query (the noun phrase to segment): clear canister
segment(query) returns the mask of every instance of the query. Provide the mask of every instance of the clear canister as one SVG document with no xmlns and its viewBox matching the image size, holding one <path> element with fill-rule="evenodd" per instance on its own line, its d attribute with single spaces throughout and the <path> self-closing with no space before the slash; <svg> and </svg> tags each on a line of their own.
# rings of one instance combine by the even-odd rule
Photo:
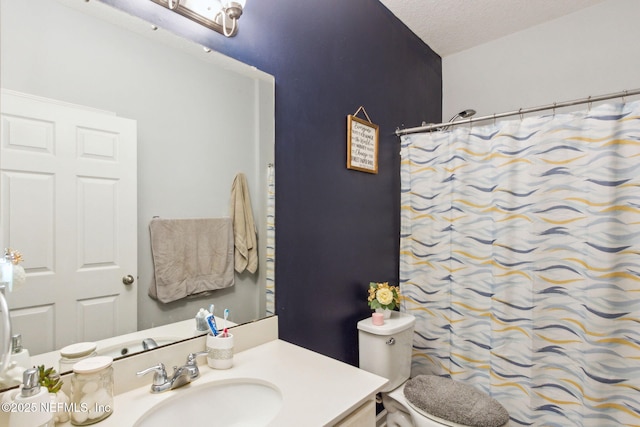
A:
<svg viewBox="0 0 640 427">
<path fill-rule="evenodd" d="M 65 347 L 60 350 L 59 371 L 61 373 L 71 371 L 76 363 L 87 358 L 97 356 L 96 349 L 98 345 L 94 342 L 80 342 Z"/>
<path fill-rule="evenodd" d="M 112 358 L 107 356 L 97 356 L 88 358 L 74 364 L 73 369 L 74 374 L 71 379 L 70 417 L 72 425 L 81 426 L 92 424 L 102 420 L 109 416 L 113 411 L 113 377 Z"/>
</svg>

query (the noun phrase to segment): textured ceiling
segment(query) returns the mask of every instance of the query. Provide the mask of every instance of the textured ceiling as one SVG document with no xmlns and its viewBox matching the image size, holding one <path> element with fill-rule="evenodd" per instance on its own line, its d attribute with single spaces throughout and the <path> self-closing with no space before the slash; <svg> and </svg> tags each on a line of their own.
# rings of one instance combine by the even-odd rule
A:
<svg viewBox="0 0 640 427">
<path fill-rule="evenodd" d="M 387 8 L 438 54 L 442 57 L 491 41 L 593 5 L 604 0 L 380 0 Z"/>
</svg>

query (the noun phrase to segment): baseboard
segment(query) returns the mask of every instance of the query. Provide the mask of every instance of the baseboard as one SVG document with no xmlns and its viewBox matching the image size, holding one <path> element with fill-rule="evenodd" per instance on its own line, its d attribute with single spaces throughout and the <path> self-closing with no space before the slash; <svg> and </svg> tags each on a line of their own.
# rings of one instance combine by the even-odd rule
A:
<svg viewBox="0 0 640 427">
<path fill-rule="evenodd" d="M 387 413 L 386 409 L 384 409 L 379 413 L 377 414 L 376 421 L 376 427 L 386 427 L 386 417 Z"/>
</svg>

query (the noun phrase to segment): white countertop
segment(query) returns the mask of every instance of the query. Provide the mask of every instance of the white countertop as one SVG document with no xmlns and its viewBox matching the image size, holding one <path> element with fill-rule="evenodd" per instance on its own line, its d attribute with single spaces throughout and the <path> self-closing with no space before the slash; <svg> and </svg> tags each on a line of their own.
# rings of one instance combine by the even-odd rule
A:
<svg viewBox="0 0 640 427">
<path fill-rule="evenodd" d="M 220 380 L 227 380 L 237 378 L 253 378 L 277 385 L 283 396 L 282 408 L 269 425 L 278 427 L 321 426 L 331 425 L 343 418 L 373 396 L 387 383 L 386 379 L 333 359 L 281 340 L 274 340 L 234 355 L 234 366 L 227 370 L 214 370 L 209 368 L 204 357 L 197 358 L 202 376 L 190 384 L 181 388 L 157 394 L 150 394 L 151 376 L 148 385 L 119 395 L 115 397 L 113 414 L 95 426 L 104 427 L 133 425 L 150 407 L 183 391 L 188 387 L 193 387 Z M 212 405 L 211 412 L 213 417 L 216 410 L 225 410 Z M 67 427 L 70 423 L 56 425 Z"/>
<path fill-rule="evenodd" d="M 142 340 L 146 338 L 153 338 L 161 345 L 205 334 L 208 331 L 195 331 L 195 319 L 189 319 L 169 324 L 101 340 L 95 342 L 97 346 L 96 350 L 99 355 L 109 355 L 115 358 L 120 356 L 119 348 L 125 346 L 132 346 L 134 343 L 141 347 Z M 59 369 L 60 350 L 50 352 L 31 356 L 31 364 L 35 366 L 43 365 L 46 367 L 52 367 L 57 370 Z M 219 327 L 223 324 L 223 320 L 215 315 L 216 322 Z M 227 320 L 227 326 L 230 327 L 236 326 L 236 323 Z M 142 348 L 135 348 L 134 352 L 142 351 Z"/>
</svg>

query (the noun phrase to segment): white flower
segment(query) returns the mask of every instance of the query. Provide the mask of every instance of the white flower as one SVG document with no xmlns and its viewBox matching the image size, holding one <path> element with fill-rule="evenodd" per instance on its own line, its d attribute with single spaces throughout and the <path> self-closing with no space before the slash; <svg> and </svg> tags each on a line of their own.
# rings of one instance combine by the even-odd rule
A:
<svg viewBox="0 0 640 427">
<path fill-rule="evenodd" d="M 388 288 L 379 288 L 376 293 L 376 299 L 381 303 L 379 304 L 386 305 L 391 304 L 393 301 L 393 295 L 392 291 Z"/>
</svg>

